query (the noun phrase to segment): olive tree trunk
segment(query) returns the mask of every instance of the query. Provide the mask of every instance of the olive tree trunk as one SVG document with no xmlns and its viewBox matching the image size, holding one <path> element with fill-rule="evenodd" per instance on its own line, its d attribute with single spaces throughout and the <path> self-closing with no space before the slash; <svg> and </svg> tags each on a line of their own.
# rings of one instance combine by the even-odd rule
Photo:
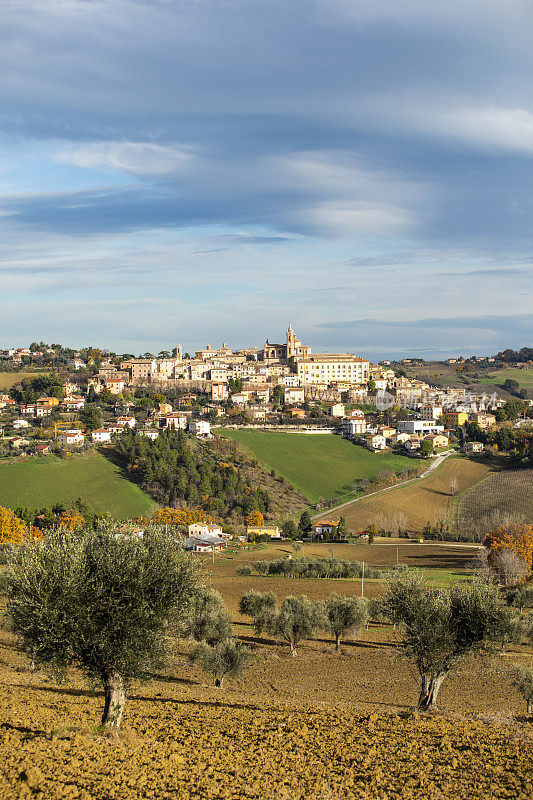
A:
<svg viewBox="0 0 533 800">
<path fill-rule="evenodd" d="M 341 634 L 337 633 L 335 635 L 335 651 L 339 652 L 338 651 L 340 650 L 341 638 Z"/>
<path fill-rule="evenodd" d="M 126 698 L 122 676 L 114 671 L 105 675 L 103 680 L 105 701 L 102 719 L 102 725 L 109 729 L 118 729 L 120 726 Z"/>
<path fill-rule="evenodd" d="M 213 683 L 215 687 L 219 688 L 222 687 L 223 683 L 224 675 L 220 676 L 217 674 L 215 674 Z"/>
<path fill-rule="evenodd" d="M 290 646 L 291 656 L 295 657 L 297 652 L 296 649 L 296 644 L 292 638 L 289 642 Z"/>
<path fill-rule="evenodd" d="M 418 705 L 418 710 L 431 710 L 436 708 L 438 693 L 447 673 L 442 671 L 441 673 L 431 674 L 422 674 L 422 682 Z"/>
<path fill-rule="evenodd" d="M 527 713 L 529 714 L 533 713 L 533 700 L 532 698 L 528 698 L 530 699 L 527 699 Z"/>
</svg>

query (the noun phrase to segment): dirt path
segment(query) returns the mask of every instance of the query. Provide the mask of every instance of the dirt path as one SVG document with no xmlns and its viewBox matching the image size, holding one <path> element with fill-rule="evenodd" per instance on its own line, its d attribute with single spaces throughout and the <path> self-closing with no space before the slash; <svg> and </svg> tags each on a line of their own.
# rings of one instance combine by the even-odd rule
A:
<svg viewBox="0 0 533 800">
<path fill-rule="evenodd" d="M 434 458 L 428 467 L 419 477 L 398 483 L 393 486 L 372 492 L 367 493 L 358 498 L 352 499 L 343 503 L 311 516 L 312 520 L 317 519 L 323 516 L 339 510 L 369 497 L 391 491 L 404 486 L 414 483 L 423 479 L 440 466 L 446 458 L 456 453 L 456 451 L 452 449 L 440 454 Z"/>
</svg>

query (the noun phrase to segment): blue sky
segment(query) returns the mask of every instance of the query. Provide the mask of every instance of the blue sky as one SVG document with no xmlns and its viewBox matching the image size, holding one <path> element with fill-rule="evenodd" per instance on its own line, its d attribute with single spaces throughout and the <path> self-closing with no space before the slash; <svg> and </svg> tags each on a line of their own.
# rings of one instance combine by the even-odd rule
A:
<svg viewBox="0 0 533 800">
<path fill-rule="evenodd" d="M 532 344 L 533 180 L 533 8 L 528 0 L 450 0 L 445 4 L 421 0 L 97 0 L 3 0 L 0 47 L 0 347 L 42 339 L 74 345 L 93 343 L 122 352 L 166 349 L 180 343 L 187 349 L 225 341 L 234 347 L 279 340 L 289 323 L 315 351 L 348 350 L 375 360 L 417 354 L 427 358 L 459 354 L 486 354 Z"/>
</svg>

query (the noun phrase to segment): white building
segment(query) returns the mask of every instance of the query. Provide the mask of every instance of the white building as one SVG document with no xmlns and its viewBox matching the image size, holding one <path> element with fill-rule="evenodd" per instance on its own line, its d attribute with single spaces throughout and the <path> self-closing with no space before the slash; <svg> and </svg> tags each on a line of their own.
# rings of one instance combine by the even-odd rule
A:
<svg viewBox="0 0 533 800">
<path fill-rule="evenodd" d="M 29 423 L 27 420 L 23 419 L 17 419 L 13 421 L 12 426 L 15 430 L 29 427 Z"/>
<path fill-rule="evenodd" d="M 111 432 L 105 428 L 99 428 L 92 431 L 91 436 L 92 440 L 99 443 L 103 442 L 107 442 L 111 440 Z"/>
<path fill-rule="evenodd" d="M 293 387 L 286 387 L 284 390 L 284 400 L 285 404 L 290 405 L 299 403 L 303 403 L 305 399 L 305 394 L 303 388 Z"/>
<path fill-rule="evenodd" d="M 84 436 L 80 429 L 74 429 L 72 430 L 66 430 L 61 432 L 58 436 L 58 440 L 61 445 L 66 446 L 72 445 L 77 446 L 84 444 Z"/>
<path fill-rule="evenodd" d="M 403 432 L 411 434 L 418 434 L 422 436 L 432 434 L 442 433 L 444 430 L 444 426 L 436 424 L 435 420 L 422 420 L 418 419 L 416 420 L 406 420 L 398 421 L 397 425 L 397 429 L 399 433 Z"/>
<path fill-rule="evenodd" d="M 198 437 L 205 437 L 207 438 L 211 436 L 211 425 L 209 421 L 203 420 L 197 420 L 189 422 L 188 428 L 189 432 L 193 433 Z"/>
<path fill-rule="evenodd" d="M 344 417 L 345 411 L 345 407 L 343 403 L 334 403 L 328 406 L 327 414 L 333 417 L 340 418 Z"/>
<path fill-rule="evenodd" d="M 223 538 L 231 538 L 231 534 L 224 534 L 220 526 L 206 523 L 202 523 L 193 523 L 188 525 L 188 533 L 190 537 L 194 537 L 213 536 Z"/>
<path fill-rule="evenodd" d="M 139 435 L 144 436 L 152 440 L 152 441 L 156 439 L 159 435 L 159 430 L 157 429 L 146 429 L 139 431 Z"/>
<path fill-rule="evenodd" d="M 370 361 L 350 354 L 318 354 L 309 356 L 297 362 L 297 375 L 302 385 L 328 383 L 341 381 L 350 384 L 366 384 L 369 379 Z"/>
</svg>

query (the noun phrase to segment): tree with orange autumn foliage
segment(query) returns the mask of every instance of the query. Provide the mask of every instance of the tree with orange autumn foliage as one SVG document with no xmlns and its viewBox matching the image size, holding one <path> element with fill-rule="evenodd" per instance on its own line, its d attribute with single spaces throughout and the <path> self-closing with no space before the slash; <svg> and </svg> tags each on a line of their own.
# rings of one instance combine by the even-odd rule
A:
<svg viewBox="0 0 533 800">
<path fill-rule="evenodd" d="M 518 524 L 501 525 L 494 531 L 488 534 L 484 541 L 484 545 L 492 553 L 505 549 L 511 551 L 526 564 L 529 571 L 532 571 L 533 561 L 533 525 L 529 524 Z"/>
<path fill-rule="evenodd" d="M 263 515 L 260 511 L 256 510 L 252 510 L 245 518 L 245 524 L 248 526 L 262 526 L 264 523 L 264 519 Z"/>
<path fill-rule="evenodd" d="M 211 523 L 213 518 L 199 507 L 193 508 L 179 508 L 165 507 L 157 510 L 152 519 L 152 524 L 159 525 L 183 526 L 195 523 Z"/>
<path fill-rule="evenodd" d="M 20 519 L 8 508 L 0 507 L 0 543 L 20 544 L 24 541 L 26 534 L 26 524 Z"/>
<path fill-rule="evenodd" d="M 21 544 L 26 541 L 38 541 L 44 538 L 42 531 L 33 526 L 27 526 L 24 520 L 20 519 L 9 509 L 0 507 L 0 544 Z"/>
<path fill-rule="evenodd" d="M 57 525 L 59 529 L 65 529 L 70 531 L 81 530 L 81 529 L 85 523 L 85 519 L 76 508 L 69 509 L 61 513 L 57 516 Z"/>
</svg>

